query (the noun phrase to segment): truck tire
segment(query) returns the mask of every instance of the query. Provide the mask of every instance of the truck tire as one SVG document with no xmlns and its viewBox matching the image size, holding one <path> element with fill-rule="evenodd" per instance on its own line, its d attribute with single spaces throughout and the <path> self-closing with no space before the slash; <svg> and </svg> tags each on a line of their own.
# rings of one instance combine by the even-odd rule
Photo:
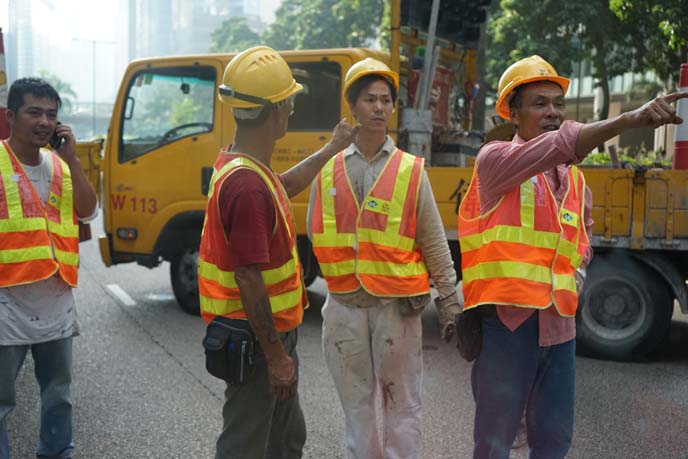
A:
<svg viewBox="0 0 688 459">
<path fill-rule="evenodd" d="M 612 252 L 596 256 L 589 268 L 587 277 L 579 303 L 577 318 L 577 347 L 582 354 L 599 358 L 624 361 L 641 359 L 656 348 L 668 333 L 673 312 L 673 299 L 669 287 L 660 275 L 648 266 L 625 254 Z"/>
<path fill-rule="evenodd" d="M 297 246 L 299 258 L 303 269 L 303 280 L 305 285 L 309 286 L 313 283 L 320 273 L 319 265 L 315 256 L 312 250 L 312 245 L 307 236 L 299 236 L 297 239 Z"/>
<path fill-rule="evenodd" d="M 198 248 L 193 249 L 189 248 L 179 252 L 172 257 L 170 264 L 170 275 L 173 292 L 179 305 L 184 312 L 193 315 L 200 315 L 200 309 L 197 271 L 198 263 Z"/>
</svg>

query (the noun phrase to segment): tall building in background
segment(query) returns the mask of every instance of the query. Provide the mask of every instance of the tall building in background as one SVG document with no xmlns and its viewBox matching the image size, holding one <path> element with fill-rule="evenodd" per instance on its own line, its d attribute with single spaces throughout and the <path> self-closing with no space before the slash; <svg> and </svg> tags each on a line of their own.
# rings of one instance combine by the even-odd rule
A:
<svg viewBox="0 0 688 459">
<path fill-rule="evenodd" d="M 135 25 L 134 36 L 129 38 L 135 42 L 132 47 L 135 54 L 131 58 L 145 57 L 174 54 L 173 8 L 170 8 L 169 0 L 137 0 L 129 5 L 134 7 L 130 12 L 130 19 Z"/>
<path fill-rule="evenodd" d="M 229 0 L 228 4 L 229 14 L 230 17 L 242 17 L 246 18 L 249 25 L 255 30 L 260 33 L 265 28 L 265 24 L 261 20 L 260 14 L 261 10 L 261 4 L 260 0 Z"/>
<path fill-rule="evenodd" d="M 130 59 L 155 56 L 191 54 L 209 52 L 212 32 L 225 20 L 232 17 L 245 17 L 256 30 L 261 31 L 260 10 L 260 0 L 128 0 L 129 18 L 129 47 Z"/>
<path fill-rule="evenodd" d="M 34 0 L 10 0 L 8 11 L 8 29 L 5 34 L 5 43 L 7 58 L 7 72 L 10 83 L 21 76 L 32 75 L 37 71 L 35 63 L 37 56 L 35 55 L 34 44 L 35 40 L 31 13 Z"/>
</svg>

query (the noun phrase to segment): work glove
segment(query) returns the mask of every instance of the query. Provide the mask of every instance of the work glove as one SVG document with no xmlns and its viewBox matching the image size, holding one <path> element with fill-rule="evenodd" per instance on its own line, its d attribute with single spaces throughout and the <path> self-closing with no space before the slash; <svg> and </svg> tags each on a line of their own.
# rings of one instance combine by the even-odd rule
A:
<svg viewBox="0 0 688 459">
<path fill-rule="evenodd" d="M 455 316 L 461 312 L 461 307 L 459 301 L 458 293 L 454 293 L 446 298 L 435 298 L 435 305 L 438 312 L 440 330 L 442 339 L 447 343 L 451 341 L 455 333 Z"/>
</svg>

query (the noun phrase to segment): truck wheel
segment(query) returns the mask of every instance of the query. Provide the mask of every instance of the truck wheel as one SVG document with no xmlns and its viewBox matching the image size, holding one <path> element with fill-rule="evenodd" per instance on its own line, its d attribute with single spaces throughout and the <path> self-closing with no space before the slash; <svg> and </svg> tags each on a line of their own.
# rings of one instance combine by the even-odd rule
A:
<svg viewBox="0 0 688 459">
<path fill-rule="evenodd" d="M 320 269 L 316 258 L 312 250 L 312 245 L 308 237 L 303 236 L 299 236 L 297 240 L 297 247 L 298 253 L 303 269 L 303 281 L 306 286 L 310 286 L 315 280 L 320 273 Z"/>
<path fill-rule="evenodd" d="M 200 315 L 200 308 L 197 271 L 198 263 L 198 249 L 185 249 L 174 256 L 171 261 L 170 266 L 170 274 L 173 291 L 178 303 L 183 311 L 189 314 L 196 315 Z"/>
<path fill-rule="evenodd" d="M 587 279 L 579 303 L 577 318 L 577 345 L 581 353 L 600 358 L 625 361 L 639 359 L 647 355 L 659 345 L 668 332 L 673 312 L 673 299 L 669 289 L 662 277 L 651 268 L 628 256 L 616 253 L 596 256 L 588 270 Z"/>
</svg>

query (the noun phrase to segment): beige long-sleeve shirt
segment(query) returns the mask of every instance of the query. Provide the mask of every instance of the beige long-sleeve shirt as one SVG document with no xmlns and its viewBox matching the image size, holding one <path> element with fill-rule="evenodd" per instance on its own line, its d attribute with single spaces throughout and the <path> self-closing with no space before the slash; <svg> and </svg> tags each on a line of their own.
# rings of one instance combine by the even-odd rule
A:
<svg viewBox="0 0 688 459">
<path fill-rule="evenodd" d="M 424 170 L 421 181 L 416 212 L 417 218 L 416 241 L 421 251 L 430 276 L 438 292 L 440 300 L 456 295 L 456 276 L 444 229 L 427 175 Z M 387 136 L 386 141 L 378 153 L 369 161 L 358 149 L 354 143 L 344 151 L 345 167 L 359 205 L 371 189 L 396 147 L 391 137 Z M 378 305 L 386 302 L 409 301 L 413 309 L 418 309 L 430 301 L 430 294 L 405 299 L 376 297 L 361 288 L 354 292 L 346 294 L 332 294 L 341 303 L 355 307 L 368 307 Z M 307 220 L 311 222 L 316 186 L 312 186 Z M 312 239 L 309 226 L 308 235 Z"/>
</svg>

